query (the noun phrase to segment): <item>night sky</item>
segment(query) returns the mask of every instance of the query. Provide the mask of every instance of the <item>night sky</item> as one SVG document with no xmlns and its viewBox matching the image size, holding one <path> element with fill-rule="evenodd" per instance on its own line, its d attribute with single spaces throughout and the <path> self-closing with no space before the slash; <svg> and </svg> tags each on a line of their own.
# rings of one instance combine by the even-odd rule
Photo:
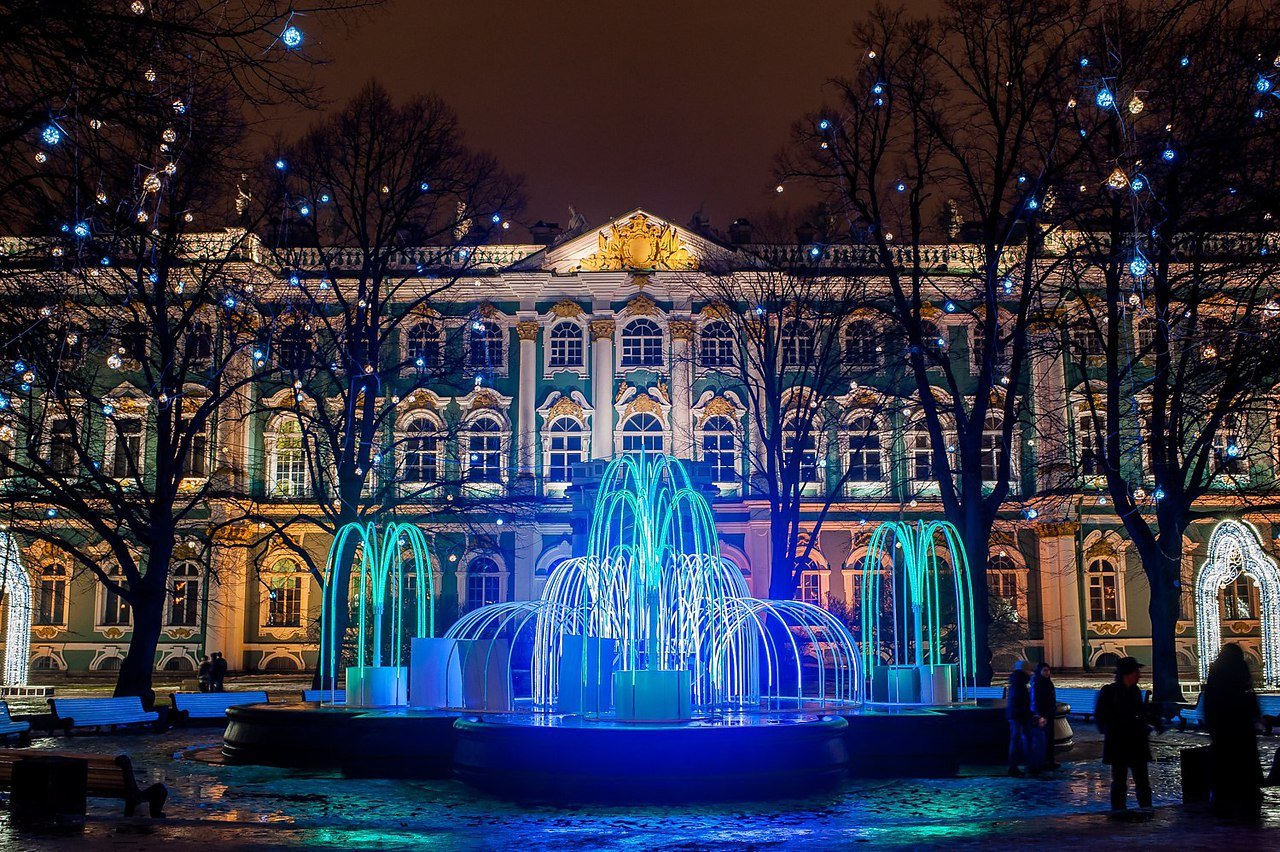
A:
<svg viewBox="0 0 1280 852">
<path fill-rule="evenodd" d="M 380 79 L 397 99 L 434 90 L 457 110 L 471 144 L 492 151 L 507 168 L 526 175 L 528 203 L 521 220 L 568 222 L 568 204 L 574 204 L 593 224 L 640 206 L 683 224 L 703 204 L 715 227 L 723 229 L 737 216 L 761 213 L 799 199 L 773 192 L 772 157 L 786 143 L 792 122 L 821 103 L 827 78 L 844 74 L 852 58 L 848 42 L 853 22 L 871 0 L 806 0 L 790 2 L 751 0 L 644 0 L 632 3 L 568 0 L 544 2 L 436 2 L 400 0 L 361 24 L 350 38 L 318 34 L 333 64 L 319 73 L 328 99 L 340 104 L 372 76 Z"/>
</svg>

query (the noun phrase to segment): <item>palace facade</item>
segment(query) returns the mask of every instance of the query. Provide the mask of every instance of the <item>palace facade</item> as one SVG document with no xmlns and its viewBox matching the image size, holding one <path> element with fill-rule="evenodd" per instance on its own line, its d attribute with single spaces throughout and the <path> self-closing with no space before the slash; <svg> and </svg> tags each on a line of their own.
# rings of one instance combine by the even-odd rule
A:
<svg viewBox="0 0 1280 852">
<path fill-rule="evenodd" d="M 421 404 L 406 406 L 389 427 L 403 438 L 378 475 L 428 482 L 448 467 L 477 488 L 533 495 L 534 514 L 517 522 L 490 525 L 481 550 L 462 536 L 436 538 L 436 582 L 458 609 L 536 596 L 557 562 L 574 554 L 575 521 L 585 511 L 576 489 L 595 461 L 634 451 L 663 451 L 694 461 L 712 493 L 723 554 L 746 574 L 756 596 L 767 596 L 770 569 L 768 505 L 748 488 L 753 435 L 744 398 L 724 369 L 732 332 L 696 286 L 701 260 L 743 252 L 745 235 L 724 242 L 639 210 L 594 229 L 546 244 L 477 246 L 453 250 L 474 271 L 448 291 L 458 310 L 402 326 L 401 345 L 409 361 L 433 351 L 441 323 L 466 323 L 467 353 L 482 352 L 484 380 L 465 393 L 419 391 Z M 1070 669 L 1103 668 L 1120 655 L 1150 658 L 1147 581 L 1122 528 L 1091 478 L 1086 408 L 1073 403 L 1073 349 L 1065 343 L 1051 355 L 1037 356 L 1030 379 L 1031 419 L 1016 446 L 991 448 L 1011 455 L 1015 485 L 993 541 L 988 587 L 1003 609 L 996 668 L 1023 657 Z M 191 672 L 203 652 L 222 651 L 234 670 L 288 672 L 314 666 L 320 590 L 286 546 L 216 540 L 210 548 L 193 539 L 175 564 L 157 670 Z M 818 532 L 798 595 L 817 604 L 849 604 L 871 533 L 879 520 L 941 517 L 936 484 L 931 487 L 929 434 L 914 426 L 918 409 L 911 404 L 868 407 L 864 388 L 853 387 L 805 454 L 815 517 L 832 482 L 841 483 Z M 31 666 L 34 673 L 114 671 L 126 650 L 130 629 L 128 607 L 50 546 L 30 543 L 21 552 L 32 590 Z M 219 419 L 193 477 L 228 469 L 237 497 L 288 514 L 309 492 L 295 424 L 287 415 Z M 1243 574 L 1219 593 L 1220 630 L 1261 664 L 1262 608 L 1257 584 Z M 1185 546 L 1184 585 L 1190 590 L 1206 560 L 1216 514 L 1240 516 L 1239 487 L 1226 490 L 1191 529 Z M 974 326 L 968 314 L 938 307 L 932 319 L 956 369 L 966 374 Z M 852 317 L 845 334 L 842 355 L 873 371 L 886 360 L 872 320 Z M 1269 426 L 1264 448 L 1226 471 L 1234 484 L 1275 481 L 1275 430 Z M 1193 677 L 1197 664 L 1195 603 L 1188 592 L 1177 631 L 1184 679 Z M 1276 551 L 1280 517 L 1245 513 L 1249 531 L 1268 555 Z M 857 265 L 857 247 L 814 247 L 833 270 Z M 937 263 L 960 271 L 972 257 L 963 245 L 932 248 Z M 302 529 L 297 534 L 322 563 L 328 534 Z M 264 277 L 285 275 L 264 251 L 246 259 Z M 1074 491 L 1062 489 L 1064 462 L 1077 473 Z M 798 250 L 751 245 L 757 255 Z M 403 267 L 412 271 L 420 259 L 406 252 Z M 1051 484 L 1056 497 L 1040 500 Z M 448 437 L 413 439 L 425 432 Z"/>
</svg>

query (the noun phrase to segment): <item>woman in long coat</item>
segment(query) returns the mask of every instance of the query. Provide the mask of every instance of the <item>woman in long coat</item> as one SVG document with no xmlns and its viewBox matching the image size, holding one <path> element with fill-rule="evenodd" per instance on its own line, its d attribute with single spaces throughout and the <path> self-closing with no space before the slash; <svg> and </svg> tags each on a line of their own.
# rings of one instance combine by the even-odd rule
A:
<svg viewBox="0 0 1280 852">
<path fill-rule="evenodd" d="M 1255 816 L 1260 812 L 1262 775 L 1256 736 L 1256 728 L 1260 715 L 1259 705 L 1253 689 L 1251 673 L 1239 644 L 1227 643 L 1210 667 L 1203 696 L 1206 727 L 1210 734 L 1212 747 L 1211 770 L 1212 804 L 1216 813 L 1229 816 Z"/>
</svg>

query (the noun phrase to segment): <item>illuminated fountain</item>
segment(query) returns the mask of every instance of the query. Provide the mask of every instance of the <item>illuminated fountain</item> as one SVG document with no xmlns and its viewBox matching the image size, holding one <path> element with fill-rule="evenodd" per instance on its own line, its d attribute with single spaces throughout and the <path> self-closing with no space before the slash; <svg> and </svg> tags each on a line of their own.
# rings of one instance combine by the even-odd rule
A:
<svg viewBox="0 0 1280 852">
<path fill-rule="evenodd" d="M 506 639 L 512 649 L 528 648 L 526 659 L 517 653 L 502 658 L 508 679 L 526 667 L 530 672 L 528 692 L 515 698 L 537 713 L 580 713 L 588 717 L 638 721 L 680 720 L 742 710 L 812 710 L 852 706 L 861 700 L 858 649 L 846 627 L 823 608 L 797 601 L 754 600 L 738 567 L 722 557 L 711 509 L 691 482 L 682 463 L 670 457 L 644 455 L 617 458 L 605 471 L 591 524 L 587 555 L 565 561 L 551 574 L 540 600 L 497 604 L 469 613 L 445 637 L 463 642 Z"/>
<path fill-rule="evenodd" d="M 365 524 L 350 523 L 340 528 L 331 545 L 326 567 L 319 661 L 322 694 L 331 702 L 337 697 L 339 668 L 344 664 L 344 651 L 349 654 L 352 665 L 345 666 L 346 703 L 352 707 L 403 706 L 408 703 L 408 668 L 403 665 L 407 639 L 434 636 L 434 582 L 426 539 L 417 525 L 393 522 L 380 531 L 373 522 Z M 340 636 L 335 611 L 339 604 L 348 606 L 355 635 L 354 647 L 347 647 L 345 631 Z M 340 563 L 350 549 L 354 555 L 348 599 L 339 598 Z M 412 617 L 412 635 L 406 634 L 406 609 Z"/>
<path fill-rule="evenodd" d="M 871 536 L 865 564 L 873 569 L 866 572 L 861 594 L 862 656 L 864 669 L 871 677 L 871 700 L 899 704 L 946 705 L 954 702 L 958 690 L 975 683 L 977 657 L 973 625 L 974 618 L 970 570 L 965 550 L 954 525 L 944 521 L 882 522 Z"/>
</svg>

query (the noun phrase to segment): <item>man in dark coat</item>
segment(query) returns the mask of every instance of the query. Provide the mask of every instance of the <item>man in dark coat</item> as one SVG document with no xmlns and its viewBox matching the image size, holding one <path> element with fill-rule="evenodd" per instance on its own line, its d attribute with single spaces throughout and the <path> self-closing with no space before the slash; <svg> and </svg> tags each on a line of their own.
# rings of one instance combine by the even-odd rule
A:
<svg viewBox="0 0 1280 852">
<path fill-rule="evenodd" d="M 1262 777 L 1255 729 L 1260 718 L 1259 704 L 1253 689 L 1252 676 L 1240 646 L 1234 643 L 1226 643 L 1209 669 L 1203 691 L 1203 702 L 1206 726 L 1210 734 L 1212 747 L 1211 776 L 1212 804 L 1216 813 L 1223 816 L 1256 817 L 1260 811 L 1262 800 L 1261 788 Z"/>
<path fill-rule="evenodd" d="M 1053 768 L 1057 766 L 1054 756 L 1054 721 L 1057 715 L 1056 688 L 1052 680 L 1050 666 L 1045 662 L 1040 662 L 1035 667 L 1030 683 L 1032 721 L 1030 728 L 1034 745 L 1033 753 L 1037 761 L 1044 767 Z"/>
<path fill-rule="evenodd" d="M 1114 682 L 1101 687 L 1095 709 L 1095 717 L 1099 731 L 1104 735 L 1103 761 L 1112 767 L 1111 804 L 1113 812 L 1123 812 L 1127 805 L 1128 776 L 1132 774 L 1136 796 L 1140 809 L 1149 811 L 1153 802 L 1148 770 L 1151 755 L 1148 738 L 1150 728 L 1148 724 L 1149 712 L 1138 684 L 1142 666 L 1134 657 L 1124 657 L 1117 662 Z"/>
<path fill-rule="evenodd" d="M 1038 769 L 1038 762 L 1030 755 L 1029 738 L 1032 715 L 1029 687 L 1030 678 L 1024 667 L 1026 661 L 1018 660 L 1009 677 L 1006 698 L 1006 715 L 1009 723 L 1010 737 L 1008 753 L 1008 775 L 1019 778 L 1023 773 L 1018 764 L 1025 762 L 1029 769 Z"/>
<path fill-rule="evenodd" d="M 227 662 L 220 652 L 214 652 L 211 664 L 211 690 L 217 692 L 223 691 L 223 683 L 227 672 L 228 666 Z"/>
</svg>

